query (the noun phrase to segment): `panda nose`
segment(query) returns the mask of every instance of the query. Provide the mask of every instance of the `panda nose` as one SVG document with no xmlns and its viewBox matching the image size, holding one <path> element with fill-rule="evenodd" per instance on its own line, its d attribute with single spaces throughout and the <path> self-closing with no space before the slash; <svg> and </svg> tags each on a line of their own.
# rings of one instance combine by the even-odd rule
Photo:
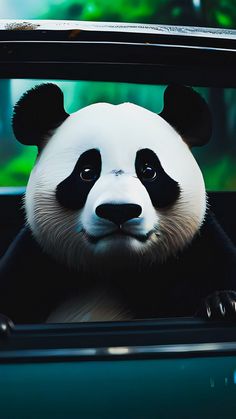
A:
<svg viewBox="0 0 236 419">
<path fill-rule="evenodd" d="M 95 211 L 98 216 L 102 218 L 106 219 L 120 226 L 121 225 L 127 221 L 131 219 L 136 218 L 141 214 L 142 210 L 141 206 L 136 204 L 102 204 L 97 207 Z"/>
</svg>

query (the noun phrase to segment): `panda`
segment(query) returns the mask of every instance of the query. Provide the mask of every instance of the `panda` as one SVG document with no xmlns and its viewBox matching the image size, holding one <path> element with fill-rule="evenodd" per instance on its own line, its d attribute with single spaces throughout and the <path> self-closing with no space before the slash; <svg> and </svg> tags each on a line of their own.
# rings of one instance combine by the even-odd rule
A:
<svg viewBox="0 0 236 419">
<path fill-rule="evenodd" d="M 158 115 L 140 106 L 130 103 L 115 105 L 107 103 L 95 103 L 68 116 L 63 105 L 63 93 L 57 85 L 48 82 L 25 92 L 14 108 L 12 125 L 15 136 L 22 144 L 38 146 L 38 155 L 27 186 L 24 201 L 26 223 L 12 243 L 1 261 L 0 270 L 0 312 L 6 314 L 16 323 L 108 321 L 187 316 L 199 316 L 211 319 L 236 319 L 236 251 L 232 243 L 214 217 L 209 207 L 202 173 L 191 151 L 192 147 L 205 145 L 211 137 L 212 124 L 210 111 L 204 99 L 190 87 L 174 85 L 167 86 L 164 95 L 164 106 L 162 112 Z"/>
</svg>

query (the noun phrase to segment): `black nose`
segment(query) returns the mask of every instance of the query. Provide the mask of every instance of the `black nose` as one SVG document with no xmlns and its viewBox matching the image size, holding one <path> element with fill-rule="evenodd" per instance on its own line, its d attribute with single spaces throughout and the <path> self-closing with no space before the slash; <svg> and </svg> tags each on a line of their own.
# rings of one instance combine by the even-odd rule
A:
<svg viewBox="0 0 236 419">
<path fill-rule="evenodd" d="M 131 219 L 136 218 L 141 214 L 142 210 L 141 206 L 140 206 L 136 204 L 102 204 L 97 207 L 95 213 L 100 217 L 108 220 L 118 225 L 122 225 L 125 222 Z"/>
</svg>

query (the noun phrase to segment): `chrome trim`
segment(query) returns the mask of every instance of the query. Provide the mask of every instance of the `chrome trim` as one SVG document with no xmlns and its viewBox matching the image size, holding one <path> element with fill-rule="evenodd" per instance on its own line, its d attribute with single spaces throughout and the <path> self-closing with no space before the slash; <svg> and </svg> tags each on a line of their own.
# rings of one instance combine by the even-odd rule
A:
<svg viewBox="0 0 236 419">
<path fill-rule="evenodd" d="M 215 343 L 181 344 L 161 345 L 139 346 L 104 347 L 100 348 L 76 348 L 54 349 L 33 349 L 11 350 L 0 351 L 0 361 L 11 361 L 21 359 L 26 360 L 43 359 L 45 358 L 53 360 L 66 358 L 87 358 L 91 359 L 96 358 L 104 358 L 113 359 L 139 356 L 164 355 L 168 355 L 193 354 L 197 355 L 203 354 L 208 355 L 231 352 L 231 353 L 235 351 L 236 356 L 236 342 L 217 342 Z"/>
<path fill-rule="evenodd" d="M 140 23 L 120 22 L 103 22 L 89 21 L 67 20 L 44 20 L 36 19 L 32 20 L 28 19 L 0 19 L 0 30 L 11 31 L 15 29 L 19 30 L 21 25 L 23 31 L 25 25 L 32 25 L 32 30 L 55 30 L 59 31 L 64 30 L 75 30 L 109 32 L 117 32 L 138 33 L 164 35 L 195 36 L 227 39 L 236 39 L 236 29 L 215 28 L 209 27 L 190 26 L 155 24 Z"/>
</svg>

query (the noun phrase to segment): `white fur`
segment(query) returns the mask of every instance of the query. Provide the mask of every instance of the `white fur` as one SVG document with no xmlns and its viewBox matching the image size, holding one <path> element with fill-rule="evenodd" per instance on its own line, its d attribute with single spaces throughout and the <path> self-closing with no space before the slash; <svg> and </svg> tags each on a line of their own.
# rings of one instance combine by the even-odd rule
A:
<svg viewBox="0 0 236 419">
<path fill-rule="evenodd" d="M 142 263 L 146 261 L 162 260 L 186 246 L 191 240 L 203 221 L 206 208 L 205 186 L 201 172 L 190 150 L 178 133 L 161 117 L 137 105 L 126 103 L 117 106 L 104 103 L 99 103 L 87 107 L 71 115 L 52 135 L 42 152 L 31 174 L 26 193 L 25 203 L 28 221 L 35 236 L 48 253 L 63 260 L 75 269 L 88 269 L 108 266 L 112 268 L 132 263 L 139 263 L 142 255 Z M 93 148 L 99 149 L 102 159 L 102 168 L 101 175 L 88 195 L 84 208 L 79 211 L 67 210 L 61 207 L 55 198 L 55 190 L 58 184 L 70 175 L 81 153 Z M 155 209 L 145 188 L 137 177 L 135 170 L 135 160 L 137 151 L 147 147 L 156 153 L 166 173 L 180 184 L 181 192 L 180 197 L 172 208 L 159 211 Z M 126 222 L 124 226 L 127 236 L 112 235 L 116 228 L 110 221 L 98 217 L 95 212 L 96 207 L 105 203 L 132 203 L 140 205 L 143 209 L 140 217 Z M 102 237 L 95 243 L 91 243 L 87 236 Z M 150 238 L 143 242 L 137 236 L 150 234 Z M 122 174 L 116 177 L 115 170 L 121 170 Z"/>
</svg>

